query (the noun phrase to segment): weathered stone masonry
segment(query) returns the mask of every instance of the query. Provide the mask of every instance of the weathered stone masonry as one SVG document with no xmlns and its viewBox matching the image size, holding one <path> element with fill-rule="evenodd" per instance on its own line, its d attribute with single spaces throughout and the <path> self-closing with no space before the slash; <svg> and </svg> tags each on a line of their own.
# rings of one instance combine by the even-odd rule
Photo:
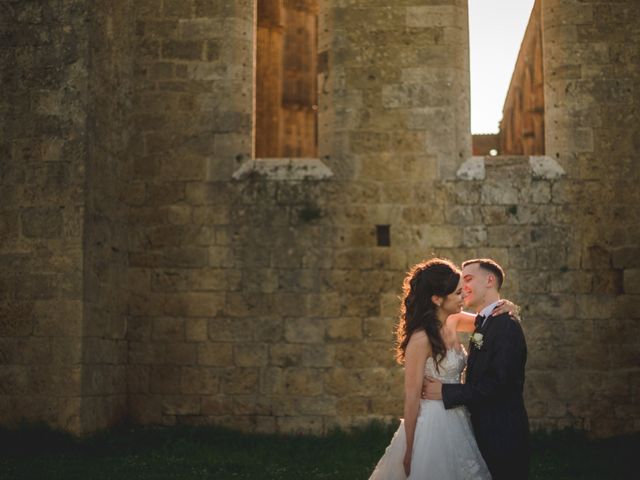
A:
<svg viewBox="0 0 640 480">
<path fill-rule="evenodd" d="M 545 81 L 546 157 L 471 158 L 466 0 L 338 0 L 318 2 L 318 54 L 329 61 L 319 70 L 318 159 L 253 160 L 255 9 L 254 1 L 172 0 L 104 1 L 4 1 L 2 76 L 0 251 L 2 278 L 0 322 L 0 415 L 5 425 L 24 417 L 82 433 L 101 428 L 128 416 L 138 423 L 224 424 L 246 430 L 323 432 L 335 425 L 350 426 L 376 418 L 395 419 L 402 411 L 402 371 L 393 361 L 392 338 L 402 278 L 408 266 L 434 253 L 458 261 L 479 255 L 494 257 L 509 270 L 505 295 L 523 305 L 529 349 L 526 400 L 534 428 L 579 427 L 602 436 L 638 430 L 638 287 L 640 222 L 633 206 L 638 203 L 638 4 L 630 1 L 542 1 L 542 17 Z M 390 225 L 390 247 L 376 245 L 377 225 Z"/>
</svg>

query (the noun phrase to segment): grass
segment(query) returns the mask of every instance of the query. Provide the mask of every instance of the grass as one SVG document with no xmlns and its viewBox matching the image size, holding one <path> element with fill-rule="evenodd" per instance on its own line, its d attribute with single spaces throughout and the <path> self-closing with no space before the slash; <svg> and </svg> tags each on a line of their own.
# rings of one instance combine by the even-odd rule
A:
<svg viewBox="0 0 640 480">
<path fill-rule="evenodd" d="M 80 440 L 65 434 L 39 426 L 26 426 L 13 430 L 0 430 L 0 479 L 7 479 L 234 479 L 351 479 L 366 479 L 391 438 L 395 427 L 373 424 L 349 433 L 335 431 L 324 437 L 269 435 L 249 435 L 220 428 L 186 427 L 121 427 Z M 549 434 L 535 434 L 532 439 L 531 479 L 603 479 L 631 478 L 634 457 L 640 449 L 640 435 L 594 441 L 577 432 L 566 431 Z"/>
</svg>

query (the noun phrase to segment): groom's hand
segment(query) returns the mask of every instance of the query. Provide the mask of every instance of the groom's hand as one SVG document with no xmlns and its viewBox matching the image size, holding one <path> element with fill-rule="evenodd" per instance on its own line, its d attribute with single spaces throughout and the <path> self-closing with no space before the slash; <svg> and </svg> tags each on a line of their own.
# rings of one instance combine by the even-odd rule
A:
<svg viewBox="0 0 640 480">
<path fill-rule="evenodd" d="M 421 395 L 422 399 L 431 400 L 442 400 L 442 383 L 436 380 L 431 377 L 424 377 Z"/>
</svg>

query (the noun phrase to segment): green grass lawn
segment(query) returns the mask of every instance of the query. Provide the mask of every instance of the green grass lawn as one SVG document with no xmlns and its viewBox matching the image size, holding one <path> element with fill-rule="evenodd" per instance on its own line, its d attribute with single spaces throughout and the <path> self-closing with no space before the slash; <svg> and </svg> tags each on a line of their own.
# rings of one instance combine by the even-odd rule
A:
<svg viewBox="0 0 640 480">
<path fill-rule="evenodd" d="M 391 438 L 395 427 L 374 425 L 348 433 L 335 432 L 323 437 L 268 435 L 249 435 L 218 428 L 194 428 L 180 427 L 164 428 L 122 427 L 81 440 L 40 427 L 23 427 L 17 430 L 0 430 L 0 478 L 5 479 L 292 479 L 366 479 Z M 532 441 L 533 452 L 531 479 L 632 479 L 636 469 L 633 461 L 640 451 L 640 434 L 593 442 L 577 432 L 558 432 L 553 434 L 534 434 Z"/>
</svg>

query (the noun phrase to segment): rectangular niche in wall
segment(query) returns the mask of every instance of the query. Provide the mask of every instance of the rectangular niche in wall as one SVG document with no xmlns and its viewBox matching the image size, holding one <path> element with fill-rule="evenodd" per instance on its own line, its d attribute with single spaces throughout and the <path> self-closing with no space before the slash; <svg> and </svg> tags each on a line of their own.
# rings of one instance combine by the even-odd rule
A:
<svg viewBox="0 0 640 480">
<path fill-rule="evenodd" d="M 256 85 L 254 142 L 256 158 L 315 158 L 317 153 L 317 76 L 318 0 L 257 0 L 257 31 L 255 71 Z"/>
<path fill-rule="evenodd" d="M 390 229 L 390 225 L 376 225 L 376 234 L 377 246 L 386 247 L 390 247 L 391 245 Z"/>
</svg>

